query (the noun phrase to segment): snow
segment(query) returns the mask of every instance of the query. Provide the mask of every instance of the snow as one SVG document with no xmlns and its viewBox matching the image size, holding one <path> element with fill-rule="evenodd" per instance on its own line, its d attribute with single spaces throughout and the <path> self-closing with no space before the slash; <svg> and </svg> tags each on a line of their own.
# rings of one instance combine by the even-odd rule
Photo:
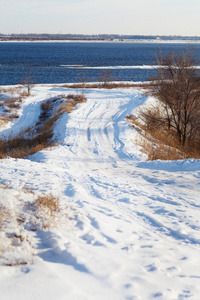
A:
<svg viewBox="0 0 200 300">
<path fill-rule="evenodd" d="M 160 161 L 148 162 L 134 142 L 138 134 L 128 126 L 125 116 L 136 110 L 142 105 L 146 105 L 151 99 L 144 96 L 142 90 L 134 88 L 108 90 L 104 89 L 88 89 L 84 91 L 88 102 L 80 104 L 70 115 L 65 114 L 58 120 L 54 131 L 59 145 L 50 149 L 44 150 L 26 159 L 7 158 L 0 161 L 0 205 L 4 207 L 8 217 L 0 234 L 0 291 L 1 299 L 12 300 L 53 299 L 93 300 L 107 299 L 111 300 L 178 299 L 199 299 L 200 289 L 200 262 L 199 258 L 200 242 L 200 221 L 199 217 L 200 207 L 200 161 L 192 159 L 181 161 Z M 20 118 L 8 128 L 1 131 L 1 135 L 15 134 L 37 122 L 41 101 L 57 95 L 81 92 L 82 91 L 47 85 L 36 85 L 32 91 L 32 95 L 25 100 L 22 106 Z M 49 228 L 42 227 L 32 205 L 36 196 L 43 193 L 60 197 L 61 208 Z"/>
<path fill-rule="evenodd" d="M 61 67 L 63 67 L 71 69 L 77 69 L 75 68 L 84 69 L 101 69 L 106 70 L 106 69 L 110 70 L 117 69 L 157 69 L 161 67 L 157 65 L 143 65 L 121 66 L 91 66 L 75 65 L 61 65 Z"/>
</svg>

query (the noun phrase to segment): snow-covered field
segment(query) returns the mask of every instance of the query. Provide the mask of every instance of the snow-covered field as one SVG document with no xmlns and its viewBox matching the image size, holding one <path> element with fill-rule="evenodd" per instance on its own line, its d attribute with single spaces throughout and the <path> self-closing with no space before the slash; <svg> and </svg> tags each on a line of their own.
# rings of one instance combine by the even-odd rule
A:
<svg viewBox="0 0 200 300">
<path fill-rule="evenodd" d="M 64 114 L 56 124 L 55 131 L 59 146 L 38 153 L 27 159 L 17 159 L 7 158 L 0 161 L 0 204 L 8 217 L 0 230 L 0 299 L 5 300 L 98 300 L 110 300 L 187 299 L 200 299 L 200 162 L 196 160 L 147 162 L 135 144 L 136 133 L 128 126 L 125 117 L 147 101 L 140 90 L 130 88 L 112 90 L 98 89 L 89 89 L 85 91 L 88 100 L 70 114 Z M 37 122 L 41 101 L 60 94 L 76 93 L 80 91 L 59 87 L 36 85 L 23 105 L 20 118 L 9 128 L 2 130 L 1 135 L 13 134 Z M 61 209 L 51 221 L 52 225 L 46 228 L 37 224 L 38 216 L 35 216 L 33 206 L 34 197 L 44 193 L 59 197 Z"/>
</svg>

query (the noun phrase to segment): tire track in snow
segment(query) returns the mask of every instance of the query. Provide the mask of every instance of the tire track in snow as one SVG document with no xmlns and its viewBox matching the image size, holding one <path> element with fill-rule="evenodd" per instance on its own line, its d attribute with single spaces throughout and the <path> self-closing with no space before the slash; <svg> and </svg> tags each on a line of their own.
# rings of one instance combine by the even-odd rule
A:
<svg viewBox="0 0 200 300">
<path fill-rule="evenodd" d="M 78 186 L 74 189 L 78 190 L 80 185 L 84 186 L 85 193 L 94 201 L 94 207 L 100 205 L 94 199 L 101 202 L 104 201 L 110 210 L 115 210 L 115 205 L 120 209 L 124 219 L 127 213 L 137 220 L 138 216 L 142 225 L 146 228 L 146 223 L 151 226 L 154 232 L 157 231 L 167 236 L 176 236 L 175 230 L 169 227 L 165 227 L 164 224 L 169 216 L 167 214 L 173 206 L 181 206 L 180 202 L 172 200 L 166 195 L 159 197 L 163 192 L 163 187 L 171 184 L 176 184 L 174 180 L 170 179 L 170 184 L 167 179 L 162 180 L 156 179 L 156 181 L 146 180 L 147 177 L 146 172 L 142 173 L 138 169 L 134 167 L 134 160 L 130 154 L 124 151 L 125 144 L 122 138 L 127 128 L 125 117 L 134 108 L 138 105 L 138 98 L 135 103 L 133 99 L 138 97 L 138 94 L 124 94 L 117 91 L 112 93 L 109 97 L 104 99 L 104 92 L 98 93 L 92 92 L 88 94 L 88 101 L 75 115 L 74 123 L 78 121 L 77 131 L 75 135 L 82 138 L 74 142 L 78 155 L 80 159 L 77 163 L 77 168 L 81 174 Z M 138 206 L 136 200 L 140 198 L 145 199 L 142 205 L 144 208 L 148 205 L 149 214 L 156 213 L 159 221 L 149 222 L 149 220 L 156 220 L 146 213 L 147 218 L 139 214 L 142 206 Z M 175 213 L 171 214 L 171 218 L 178 219 L 180 215 L 177 208 Z M 186 235 L 179 235 L 181 240 L 188 240 Z M 144 182 L 144 192 L 141 189 L 141 182 Z M 128 183 L 124 189 L 122 187 L 122 182 Z M 163 226 L 154 226 L 156 222 Z M 74 128 L 73 116 L 71 120 Z M 134 180 L 135 178 L 135 193 L 134 190 Z M 99 212 L 105 213 L 100 208 Z M 135 174 L 131 176 L 133 169 Z M 191 241 L 199 241 L 194 238 Z M 76 118 L 79 113 L 80 119 Z M 158 214 L 159 210 L 164 213 Z M 130 205 L 126 208 L 127 203 Z M 139 181 L 140 185 L 136 185 Z M 133 168 L 131 173 L 130 168 Z M 150 193 L 152 195 L 149 199 Z"/>
<path fill-rule="evenodd" d="M 137 94 L 130 90 L 86 90 L 88 101 L 70 114 L 63 126 L 61 135 L 66 137 L 62 145 L 50 151 L 39 153 L 34 157 L 42 162 L 31 162 L 27 164 L 21 161 L 9 160 L 2 164 L 1 173 L 6 173 L 7 179 L 17 182 L 27 178 L 27 173 L 32 176 L 29 181 L 38 188 L 45 192 L 58 191 L 63 194 L 62 201 L 74 207 L 77 212 L 73 220 L 73 231 L 70 223 L 64 224 L 59 236 L 55 242 L 64 241 L 61 248 L 49 245 L 50 249 L 40 256 L 46 262 L 50 261 L 54 274 L 67 274 L 63 279 L 67 278 L 65 283 L 69 284 L 68 278 L 73 278 L 74 290 L 85 291 L 85 282 L 94 283 L 100 294 L 99 299 L 125 299 L 139 298 L 150 299 L 162 297 L 164 299 L 178 299 L 187 294 L 185 289 L 190 285 L 194 291 L 192 278 L 199 278 L 199 265 L 198 261 L 199 241 L 198 236 L 200 227 L 198 211 L 198 190 L 194 193 L 183 187 L 194 186 L 194 181 L 198 182 L 199 175 L 195 178 L 188 174 L 163 171 L 158 169 L 150 170 L 144 161 L 142 168 L 138 167 L 139 158 L 126 148 L 131 130 L 124 119 L 125 115 L 131 113 L 131 110 L 141 104 L 145 99 Z M 109 291 L 115 291 L 115 297 L 104 297 L 105 286 L 109 287 Z M 94 299 L 94 295 L 86 299 Z M 182 193 L 178 187 L 182 186 Z M 191 261 L 195 262 L 191 268 Z M 74 295 L 72 291 L 72 300 Z"/>
</svg>

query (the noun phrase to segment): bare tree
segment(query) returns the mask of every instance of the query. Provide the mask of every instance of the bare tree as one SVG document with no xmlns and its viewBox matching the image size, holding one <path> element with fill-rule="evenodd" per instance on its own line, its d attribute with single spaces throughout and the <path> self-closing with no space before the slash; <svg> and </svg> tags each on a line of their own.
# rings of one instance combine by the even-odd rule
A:
<svg viewBox="0 0 200 300">
<path fill-rule="evenodd" d="M 87 74 L 85 70 L 84 70 L 81 76 L 78 77 L 78 81 L 79 81 L 82 87 L 82 94 L 84 95 L 85 94 L 85 90 L 87 79 L 86 81 L 87 75 Z"/>
<path fill-rule="evenodd" d="M 114 81 L 114 78 L 111 73 L 109 69 L 108 69 L 104 71 L 99 75 L 99 81 L 102 82 L 102 86 L 106 88 L 107 87 L 109 82 Z"/>
<path fill-rule="evenodd" d="M 27 94 L 30 95 L 30 92 L 34 85 L 34 80 L 32 76 L 31 72 L 27 72 L 24 77 L 22 84 L 27 88 Z"/>
<path fill-rule="evenodd" d="M 159 105 L 155 108 L 153 110 L 149 109 L 143 112 L 142 116 L 150 126 L 163 127 L 167 128 L 176 134 L 179 142 L 183 147 L 186 143 L 194 144 L 195 140 L 200 137 L 200 78 L 198 69 L 196 67 L 198 63 L 195 58 L 194 49 L 189 48 L 180 52 L 171 52 L 164 57 L 161 52 L 157 57 L 157 60 L 159 67 L 157 71 L 157 75 L 153 78 L 154 82 L 150 87 L 150 94 L 155 96 L 159 101 Z"/>
</svg>

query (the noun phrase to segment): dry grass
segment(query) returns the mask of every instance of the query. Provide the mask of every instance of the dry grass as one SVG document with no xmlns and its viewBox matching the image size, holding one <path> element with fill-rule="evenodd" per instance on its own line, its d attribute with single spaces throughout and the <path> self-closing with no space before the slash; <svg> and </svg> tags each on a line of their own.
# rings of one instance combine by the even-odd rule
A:
<svg viewBox="0 0 200 300">
<path fill-rule="evenodd" d="M 19 86 L 15 86 L 17 87 L 0 87 L 0 93 L 7 93 L 12 94 L 19 93 L 19 88 L 20 90 Z"/>
<path fill-rule="evenodd" d="M 8 183 L 4 184 L 2 184 L 1 183 L 0 188 L 5 190 L 7 189 L 10 189 L 10 187 Z"/>
<path fill-rule="evenodd" d="M 9 117 L 6 115 L 0 115 L 0 127 L 3 126 L 8 122 L 9 122 Z"/>
<path fill-rule="evenodd" d="M 31 212 L 31 220 L 29 223 L 31 230 L 35 231 L 39 229 L 45 230 L 48 229 L 56 227 L 60 212 L 60 199 L 59 197 L 55 197 L 51 194 L 42 194 L 44 195 L 39 195 L 34 201 L 25 206 L 26 210 Z"/>
<path fill-rule="evenodd" d="M 18 109 L 22 106 L 20 104 L 22 101 L 21 97 L 17 97 L 19 98 L 9 98 L 5 99 L 4 104 L 6 106 L 7 106 L 9 111 L 12 111 L 14 109 Z"/>
<path fill-rule="evenodd" d="M 6 214 L 7 212 L 5 207 L 1 205 L 0 206 L 0 232 L 2 229 L 3 225 L 6 218 Z"/>
<path fill-rule="evenodd" d="M 8 137 L 8 139 L 0 139 L 0 158 L 4 158 L 8 156 L 15 158 L 22 158 L 33 154 L 44 149 L 53 145 L 54 141 L 52 140 L 53 134 L 53 126 L 55 122 L 59 116 L 55 115 L 52 117 L 44 117 L 45 111 L 47 105 L 43 103 L 41 110 L 40 120 L 35 128 L 29 128 L 21 133 L 14 137 Z M 35 129 L 37 129 L 37 133 L 36 135 Z M 29 137 L 25 137 L 27 134 Z"/>
<path fill-rule="evenodd" d="M 52 108 L 52 101 L 51 100 L 47 100 L 47 101 L 42 102 L 41 106 L 41 110 L 44 112 L 50 111 Z"/>
<path fill-rule="evenodd" d="M 29 92 L 23 89 L 19 92 L 19 96 L 23 98 L 30 96 L 30 94 L 28 93 Z"/>
<path fill-rule="evenodd" d="M 77 104 L 78 103 L 82 103 L 87 101 L 86 96 L 85 98 L 84 94 L 68 94 L 66 98 L 68 100 L 75 100 L 73 101 Z"/>
<path fill-rule="evenodd" d="M 11 220 L 11 215 L 7 208 L 4 205 L 0 204 L 0 253 L 3 252 L 4 244 L 2 240 L 2 234 L 3 234 L 5 230 L 6 222 L 9 222 L 10 218 Z"/>
<path fill-rule="evenodd" d="M 5 99 L 2 95 L 2 101 L 0 98 L 0 106 L 2 109 L 1 108 L 0 119 L 0 126 L 2 126 L 6 124 L 7 122 L 12 121 L 15 119 L 19 118 L 19 116 L 18 112 L 21 107 L 21 106 L 24 96 L 20 95 L 18 96 L 6 96 Z M 8 89 L 11 95 L 12 92 L 13 94 L 17 92 L 19 93 L 18 87 L 14 89 Z M 7 90 L 6 91 L 7 93 Z"/>
<path fill-rule="evenodd" d="M 50 111 L 51 111 L 56 101 L 60 101 L 59 105 L 56 112 L 56 115 L 59 115 L 65 112 L 70 113 L 75 107 L 78 103 L 82 103 L 87 101 L 86 97 L 82 94 L 68 94 L 67 96 L 65 95 L 58 95 L 55 99 L 51 100 L 51 99 L 46 101 L 42 103 L 41 107 L 42 111 L 42 113 L 44 116 L 48 116 Z"/>
<path fill-rule="evenodd" d="M 52 145 L 52 143 L 50 140 L 53 136 L 51 129 L 49 132 L 44 132 L 32 139 L 20 137 L 20 136 L 8 140 L 4 140 L 6 139 L 0 141 L 0 159 L 4 158 L 8 156 L 15 158 L 20 158 L 28 156 L 33 154 L 44 149 L 45 148 Z"/>
<path fill-rule="evenodd" d="M 65 103 L 59 106 L 58 111 L 58 113 L 62 113 L 67 112 L 65 113 L 70 113 L 74 110 L 75 106 L 75 105 L 74 101 L 70 101 L 72 102 Z"/>
<path fill-rule="evenodd" d="M 40 211 L 41 212 L 46 213 L 48 214 L 50 218 L 54 218 L 55 216 L 59 211 L 59 198 L 57 197 L 55 197 L 50 194 L 51 195 L 44 195 L 38 196 L 38 197 L 34 204 L 35 204 L 36 209 Z"/>
<path fill-rule="evenodd" d="M 99 82 L 95 83 L 84 83 L 66 84 L 62 85 L 62 87 L 65 87 L 75 89 L 87 89 L 92 88 L 97 89 L 101 89 L 103 88 L 108 89 L 123 88 L 138 87 L 146 89 L 149 87 L 150 83 L 146 83 L 140 84 L 128 82 L 128 83 L 121 81 L 119 82 L 107 82 L 106 84 L 104 83 Z"/>
<path fill-rule="evenodd" d="M 58 110 L 58 112 L 60 112 L 64 111 L 68 113 L 71 113 L 75 108 L 78 103 L 81 103 L 86 102 L 87 99 L 86 98 L 83 94 L 79 94 L 73 95 L 75 94 L 69 94 L 69 96 L 68 94 L 66 98 L 65 95 L 63 98 L 65 99 L 64 103 L 61 104 Z"/>
<path fill-rule="evenodd" d="M 200 154 L 196 147 L 192 147 L 188 145 L 183 146 L 179 143 L 175 132 L 164 127 L 161 128 L 150 126 L 149 127 L 138 118 L 132 115 L 126 117 L 130 125 L 140 134 L 140 138 L 136 139 L 136 144 L 141 147 L 141 149 L 147 156 L 149 160 L 155 160 L 159 159 L 164 160 L 173 160 L 193 158 L 200 159 Z"/>
<path fill-rule="evenodd" d="M 27 91 L 26 90 L 23 86 L 19 84 L 20 85 L 18 85 L 14 87 L 0 87 L 0 93 L 3 94 L 17 95 L 23 97 L 27 97 L 28 95 Z"/>
<path fill-rule="evenodd" d="M 136 144 L 140 146 L 141 147 L 143 152 L 147 155 L 149 161 L 150 160 L 159 160 L 157 159 L 164 160 L 172 160 L 185 159 L 186 157 L 185 153 L 180 151 L 177 149 L 161 143 L 161 142 L 158 141 L 156 142 L 149 141 L 148 139 L 141 137 L 141 138 L 136 140 Z"/>
<path fill-rule="evenodd" d="M 25 194 L 30 194 L 35 195 L 35 191 L 33 187 L 28 187 L 26 183 L 23 188 L 24 189 L 22 189 Z"/>
<path fill-rule="evenodd" d="M 8 118 L 10 120 L 8 121 L 13 121 L 15 119 L 19 118 L 19 115 L 16 113 L 11 113 Z"/>
<path fill-rule="evenodd" d="M 126 118 L 129 124 L 140 133 L 142 133 L 143 130 L 144 132 L 146 128 L 145 124 L 142 124 L 141 122 L 136 116 L 132 115 L 128 115 L 127 117 L 126 115 Z"/>
</svg>

